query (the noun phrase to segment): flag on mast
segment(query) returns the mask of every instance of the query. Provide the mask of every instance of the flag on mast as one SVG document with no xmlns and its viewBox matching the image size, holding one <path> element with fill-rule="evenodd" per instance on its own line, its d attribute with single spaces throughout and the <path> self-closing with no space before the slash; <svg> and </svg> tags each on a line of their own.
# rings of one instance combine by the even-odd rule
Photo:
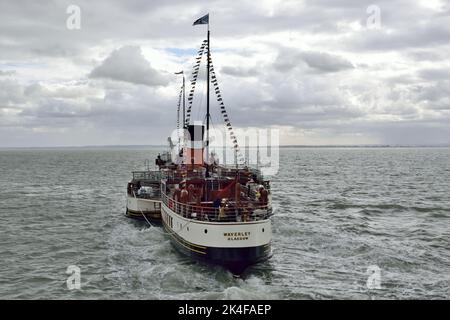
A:
<svg viewBox="0 0 450 320">
<path fill-rule="evenodd" d="M 196 20 L 193 24 L 193 26 L 201 24 L 209 24 L 209 13 L 204 16 Z"/>
</svg>

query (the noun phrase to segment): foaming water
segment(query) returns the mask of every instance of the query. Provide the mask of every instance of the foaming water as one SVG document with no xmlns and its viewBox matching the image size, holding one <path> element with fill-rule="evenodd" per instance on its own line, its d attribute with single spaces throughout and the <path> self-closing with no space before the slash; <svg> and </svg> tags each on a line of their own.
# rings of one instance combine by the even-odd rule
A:
<svg viewBox="0 0 450 320">
<path fill-rule="evenodd" d="M 124 218 L 126 185 L 132 170 L 142 170 L 145 159 L 153 159 L 160 150 L 153 148 L 101 148 L 91 149 L 1 150 L 0 155 L 0 298 L 53 299 L 294 299 L 369 299 L 450 298 L 450 148 L 283 148 L 280 152 L 280 173 L 272 179 L 275 214 L 273 221 L 273 257 L 268 261 L 249 268 L 242 278 L 236 278 L 220 267 L 197 263 L 177 253 L 162 229 Z M 71 264 L 81 268 L 81 290 L 68 290 L 66 269 Z M 381 289 L 367 289 L 368 268 L 375 265 L 381 270 Z"/>
</svg>

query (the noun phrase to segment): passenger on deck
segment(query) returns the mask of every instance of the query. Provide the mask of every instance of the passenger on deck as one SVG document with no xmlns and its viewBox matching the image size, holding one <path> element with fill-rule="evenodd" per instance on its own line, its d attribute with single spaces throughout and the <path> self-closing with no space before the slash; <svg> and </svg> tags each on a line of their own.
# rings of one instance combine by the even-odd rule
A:
<svg viewBox="0 0 450 320">
<path fill-rule="evenodd" d="M 180 202 L 181 191 L 179 187 L 177 185 L 174 191 L 174 199 L 176 202 Z"/>
<path fill-rule="evenodd" d="M 159 153 L 156 160 L 155 159 L 155 164 L 160 168 L 162 164 L 163 160 L 162 162 L 161 156 Z"/>
<path fill-rule="evenodd" d="M 181 211 L 181 215 L 183 216 L 187 215 L 186 205 L 189 199 L 189 193 L 185 186 L 183 186 L 183 188 L 180 193 L 180 202 L 182 205 Z"/>
<path fill-rule="evenodd" d="M 219 209 L 219 218 L 218 216 L 219 221 L 224 220 L 226 220 L 227 216 L 226 211 L 226 200 L 224 199 L 220 202 Z"/>
<path fill-rule="evenodd" d="M 250 198 L 251 194 L 251 182 L 248 182 L 246 185 L 246 190 L 247 198 Z"/>
<path fill-rule="evenodd" d="M 222 199 L 220 198 L 216 198 L 213 203 L 213 207 L 216 209 L 218 209 L 220 206 L 222 202 Z"/>
<path fill-rule="evenodd" d="M 267 205 L 268 203 L 268 192 L 262 185 L 259 189 L 259 191 L 260 195 L 259 200 L 262 205 Z"/>
<path fill-rule="evenodd" d="M 203 202 L 203 187 L 202 189 L 201 187 L 196 190 L 197 201 L 197 205 L 200 205 L 201 203 L 202 200 Z"/>
<path fill-rule="evenodd" d="M 248 213 L 247 209 L 244 208 L 242 212 L 242 221 L 245 222 L 249 221 L 249 211 Z"/>
<path fill-rule="evenodd" d="M 215 154 L 216 153 L 212 152 L 210 154 L 209 160 L 209 164 L 214 167 L 215 166 L 217 165 L 217 160 L 215 156 Z"/>
<path fill-rule="evenodd" d="M 188 202 L 190 203 L 194 201 L 195 199 L 194 200 L 195 194 L 195 188 L 193 184 L 190 184 L 188 187 Z"/>
<path fill-rule="evenodd" d="M 236 182 L 235 189 L 235 200 L 237 204 L 240 202 L 241 192 L 241 184 L 238 182 Z"/>
<path fill-rule="evenodd" d="M 245 166 L 243 171 L 242 174 L 247 177 L 250 177 L 252 174 L 247 166 Z"/>
<path fill-rule="evenodd" d="M 174 192 L 173 197 L 175 201 L 175 211 L 178 212 L 180 208 L 179 204 L 181 195 L 181 191 L 178 185 L 175 188 Z"/>
<path fill-rule="evenodd" d="M 217 215 L 217 220 L 220 220 L 221 214 L 222 200 L 221 198 L 216 198 L 213 203 L 213 206 L 215 215 Z"/>
</svg>

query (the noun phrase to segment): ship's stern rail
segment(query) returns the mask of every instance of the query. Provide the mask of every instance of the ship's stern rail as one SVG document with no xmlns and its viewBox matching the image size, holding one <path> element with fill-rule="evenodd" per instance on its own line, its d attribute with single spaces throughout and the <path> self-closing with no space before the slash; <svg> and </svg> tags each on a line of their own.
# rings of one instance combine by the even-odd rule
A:
<svg viewBox="0 0 450 320">
<path fill-rule="evenodd" d="M 162 171 L 158 171 L 152 170 L 154 171 L 134 171 L 132 172 L 133 176 L 133 180 L 140 181 L 144 180 L 149 181 L 159 182 L 161 179 L 166 178 L 166 172 Z"/>
<path fill-rule="evenodd" d="M 161 194 L 160 183 L 151 182 L 143 180 L 139 180 L 137 181 L 132 181 L 128 183 L 127 188 L 127 196 L 135 198 L 147 199 L 160 200 Z"/>
<path fill-rule="evenodd" d="M 171 210 L 182 217 L 200 221 L 206 221 L 223 223 L 232 222 L 246 222 L 266 220 L 274 214 L 270 204 L 262 205 L 249 201 L 240 201 L 238 204 L 234 201 L 228 201 L 225 207 L 213 207 L 214 203 L 210 202 L 198 204 L 183 203 L 176 201 L 167 194 L 161 193 L 161 201 Z"/>
<path fill-rule="evenodd" d="M 232 222 L 222 223 L 211 221 L 201 221 L 189 219 L 178 215 L 164 203 L 162 205 L 162 218 L 166 227 L 171 234 L 181 237 L 183 244 L 191 246 L 195 249 L 202 251 L 207 248 L 245 248 L 266 246 L 270 246 L 272 236 L 271 223 L 270 219 L 248 222 Z"/>
</svg>

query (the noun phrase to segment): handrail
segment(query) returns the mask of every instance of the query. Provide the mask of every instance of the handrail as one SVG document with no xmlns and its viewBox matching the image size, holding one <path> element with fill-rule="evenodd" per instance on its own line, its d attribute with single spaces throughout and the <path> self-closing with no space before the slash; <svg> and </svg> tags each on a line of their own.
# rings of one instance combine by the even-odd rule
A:
<svg viewBox="0 0 450 320">
<path fill-rule="evenodd" d="M 225 207 L 222 209 L 215 207 L 210 207 L 188 204 L 183 203 L 176 201 L 168 196 L 167 194 L 162 193 L 161 198 L 164 204 L 177 214 L 185 218 L 202 221 L 223 222 L 246 222 L 264 220 L 273 215 L 272 209 L 270 205 L 256 205 L 252 202 L 248 201 L 241 201 L 241 205 L 237 207 L 234 202 L 231 207 Z M 242 205 L 243 203 L 248 205 Z"/>
<path fill-rule="evenodd" d="M 205 170 L 201 170 L 195 171 L 187 170 L 183 168 L 179 168 L 178 170 L 157 170 L 137 171 L 133 171 L 133 178 L 136 179 L 155 180 L 167 178 L 182 178 L 186 177 L 193 178 L 205 178 Z M 243 174 L 244 170 L 250 175 L 256 175 L 259 181 L 263 181 L 264 180 L 260 170 L 254 168 L 248 167 L 239 167 L 239 168 L 223 165 L 218 165 L 215 169 L 219 174 L 219 176 L 226 177 L 235 177 L 237 173 Z"/>
<path fill-rule="evenodd" d="M 175 171 L 170 171 L 166 173 L 165 178 L 169 179 L 170 180 L 180 179 L 189 178 L 197 178 L 202 179 L 205 177 L 203 173 L 199 172 L 195 172 L 183 170 L 173 170 Z"/>
<path fill-rule="evenodd" d="M 237 172 L 241 175 L 245 173 L 245 172 L 250 176 L 256 176 L 257 181 L 264 181 L 264 177 L 260 169 L 255 168 L 246 166 L 239 166 L 238 168 L 230 166 L 224 165 L 218 165 L 217 169 L 221 176 L 231 177 L 235 177 Z"/>
<path fill-rule="evenodd" d="M 151 193 L 139 194 L 135 194 L 133 190 L 130 194 L 130 192 L 128 192 L 128 195 L 132 196 L 134 194 L 134 197 L 138 199 L 144 199 L 155 200 L 159 201 L 161 197 L 161 194 L 159 189 L 156 191 L 152 191 Z"/>
<path fill-rule="evenodd" d="M 132 172 L 133 176 L 133 179 L 136 180 L 144 180 L 159 181 L 166 176 L 164 172 L 162 171 L 134 171 Z"/>
</svg>

